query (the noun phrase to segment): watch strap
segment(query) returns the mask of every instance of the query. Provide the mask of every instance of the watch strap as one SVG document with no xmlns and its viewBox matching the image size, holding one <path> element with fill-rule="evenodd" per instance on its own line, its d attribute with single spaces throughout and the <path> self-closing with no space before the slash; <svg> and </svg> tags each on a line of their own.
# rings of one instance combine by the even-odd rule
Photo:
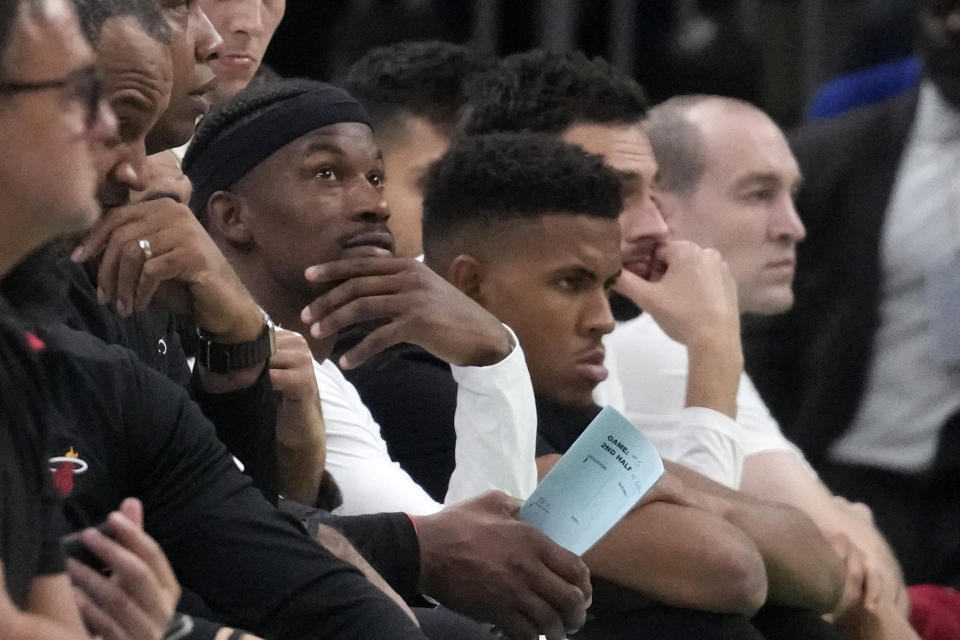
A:
<svg viewBox="0 0 960 640">
<path fill-rule="evenodd" d="M 274 327 L 270 319 L 265 316 L 264 328 L 260 336 L 252 341 L 234 344 L 218 343 L 202 333 L 199 333 L 197 362 L 204 367 L 215 373 L 225 373 L 250 368 L 269 359 L 276 351 L 276 339 Z"/>
</svg>

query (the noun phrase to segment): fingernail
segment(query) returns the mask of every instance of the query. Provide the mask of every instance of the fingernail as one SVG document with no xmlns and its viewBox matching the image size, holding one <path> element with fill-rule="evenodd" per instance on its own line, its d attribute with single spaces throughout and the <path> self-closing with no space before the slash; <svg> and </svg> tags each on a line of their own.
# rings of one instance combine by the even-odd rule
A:
<svg viewBox="0 0 960 640">
<path fill-rule="evenodd" d="M 301 319 L 303 323 L 308 324 L 313 320 L 312 315 L 309 307 L 302 309 L 301 315 Z"/>
<path fill-rule="evenodd" d="M 338 361 L 339 367 L 343 369 L 349 369 L 351 366 L 350 362 L 345 355 L 340 357 Z"/>
<path fill-rule="evenodd" d="M 99 304 L 103 305 L 108 302 L 108 297 L 105 291 L 100 287 L 98 287 L 96 293 L 97 299 Z"/>
<path fill-rule="evenodd" d="M 118 300 L 116 304 L 116 309 L 118 314 L 122 316 L 126 316 L 126 306 L 123 300 Z"/>
<path fill-rule="evenodd" d="M 322 338 L 322 336 L 319 323 L 314 323 L 310 329 L 311 334 L 316 338 Z"/>
<path fill-rule="evenodd" d="M 305 272 L 305 277 L 309 280 L 314 280 L 318 278 L 321 272 L 319 266 L 313 266 L 308 268 Z"/>
<path fill-rule="evenodd" d="M 72 252 L 70 257 L 71 261 L 76 262 L 80 262 L 82 259 L 84 251 L 83 245 L 78 245 Z"/>
</svg>

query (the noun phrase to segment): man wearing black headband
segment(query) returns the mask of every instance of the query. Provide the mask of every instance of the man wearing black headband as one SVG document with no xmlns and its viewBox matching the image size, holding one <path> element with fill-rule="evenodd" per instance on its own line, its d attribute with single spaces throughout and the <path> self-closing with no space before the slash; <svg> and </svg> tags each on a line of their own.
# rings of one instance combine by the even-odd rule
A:
<svg viewBox="0 0 960 640">
<path fill-rule="evenodd" d="M 362 108 L 346 92 L 320 83 L 288 81 L 243 92 L 203 123 L 185 159 L 185 170 L 195 183 L 194 207 L 252 292 L 271 314 L 288 326 L 301 326 L 318 361 L 327 357 L 340 329 L 377 319 L 376 327 L 340 360 L 341 366 L 354 366 L 398 342 L 416 343 L 454 366 L 495 368 L 517 353 L 508 329 L 417 261 L 393 257 L 393 240 L 385 224 L 390 212 L 382 198 L 383 164 Z M 465 613 L 497 624 L 513 637 L 531 637 L 542 632 L 555 639 L 582 625 L 582 611 L 590 592 L 581 561 L 508 515 L 519 503 L 495 493 L 417 520 L 423 562 L 420 583 L 424 592 Z M 440 521 L 462 523 L 456 535 L 463 538 L 453 558 L 446 543 L 437 548 L 433 527 Z M 467 520 L 485 509 L 487 533 L 480 535 Z M 437 551 L 446 558 L 439 565 Z"/>
</svg>

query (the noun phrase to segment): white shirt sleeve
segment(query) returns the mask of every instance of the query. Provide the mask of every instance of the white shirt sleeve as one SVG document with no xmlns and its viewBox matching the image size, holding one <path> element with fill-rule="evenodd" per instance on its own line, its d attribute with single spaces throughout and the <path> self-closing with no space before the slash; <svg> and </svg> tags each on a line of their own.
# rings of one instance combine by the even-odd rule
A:
<svg viewBox="0 0 960 640">
<path fill-rule="evenodd" d="M 703 407 L 687 407 L 676 411 L 660 414 L 650 414 L 629 410 L 624 415 L 652 440 L 663 458 L 693 470 L 719 483 L 731 488 L 739 487 L 743 467 L 744 453 L 737 435 L 737 423 L 722 413 Z"/>
<path fill-rule="evenodd" d="M 322 364 L 313 362 L 320 394 L 322 411 L 326 428 L 326 467 L 337 483 L 343 497 L 343 503 L 334 513 L 345 515 L 403 511 L 415 515 L 427 515 L 438 511 L 443 507 L 431 498 L 397 463 L 391 460 L 379 427 L 353 385 L 347 380 L 332 362 L 325 360 Z"/>
<path fill-rule="evenodd" d="M 785 451 L 794 454 L 813 477 L 818 477 L 815 471 L 809 464 L 800 449 L 786 438 L 748 375 L 744 373 L 741 377 L 737 400 L 738 410 L 737 421 L 741 429 L 741 441 L 745 457 L 761 453 L 775 451 Z"/>
<path fill-rule="evenodd" d="M 496 489 L 525 500 L 536 486 L 535 450 L 537 418 L 532 386 L 523 354 L 511 330 L 515 348 L 503 361 L 487 367 L 451 367 L 458 389 L 454 425 L 457 436 L 454 469 L 445 499 L 446 504 L 468 499 L 486 491 Z M 390 456 L 379 426 L 353 386 L 332 362 L 325 360 L 322 364 L 314 363 L 326 429 L 326 466 L 341 490 L 344 502 L 335 512 L 342 515 L 403 511 L 417 516 L 434 513 L 442 508 Z"/>
<path fill-rule="evenodd" d="M 688 374 L 688 361 L 685 347 L 669 338 L 648 314 L 619 325 L 607 342 L 616 356 L 616 368 L 624 388 L 625 414 L 653 439 L 663 457 L 693 469 L 731 488 L 738 488 L 744 459 L 752 455 L 773 451 L 786 451 L 794 454 L 801 460 L 812 475 L 816 475 L 798 448 L 786 439 L 747 374 L 741 375 L 737 396 L 737 420 L 733 421 L 722 414 L 703 408 L 683 408 Z"/>
<path fill-rule="evenodd" d="M 455 421 L 456 440 L 455 468 L 449 482 L 445 503 L 449 504 L 473 497 L 486 491 L 497 489 L 517 498 L 526 499 L 535 489 L 537 480 L 535 457 L 537 415 L 532 385 L 523 354 L 515 335 L 509 330 L 515 347 L 509 356 L 494 365 L 483 367 L 450 366 L 458 387 Z"/>
<path fill-rule="evenodd" d="M 702 407 L 684 407 L 688 372 L 686 348 L 666 336 L 647 313 L 633 320 L 619 324 L 616 329 L 605 341 L 609 352 L 615 354 L 614 366 L 611 370 L 611 378 L 616 376 L 622 389 L 625 416 L 651 438 L 663 458 L 690 468 L 728 487 L 739 487 L 744 455 L 737 422 L 714 410 Z"/>
</svg>

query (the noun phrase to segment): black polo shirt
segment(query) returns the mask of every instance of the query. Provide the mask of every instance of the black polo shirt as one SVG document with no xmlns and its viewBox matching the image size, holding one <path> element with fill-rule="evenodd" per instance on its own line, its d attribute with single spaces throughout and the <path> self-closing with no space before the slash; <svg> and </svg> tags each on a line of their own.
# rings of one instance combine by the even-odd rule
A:
<svg viewBox="0 0 960 640">
<path fill-rule="evenodd" d="M 30 586 L 35 576 L 63 573 L 64 566 L 59 540 L 58 502 L 51 486 L 45 456 L 47 422 L 44 417 L 42 385 L 37 377 L 37 367 L 23 333 L 11 326 L 4 326 L 0 331 L 0 560 L 2 560 L 8 594 L 18 607 L 26 608 Z M 31 348 L 41 348 L 40 344 L 34 340 Z"/>
<path fill-rule="evenodd" d="M 182 388 L 141 363 L 128 350 L 108 346 L 89 335 L 59 325 L 40 334 L 49 347 L 41 355 L 42 368 L 50 375 L 52 410 L 59 419 L 47 449 L 48 457 L 60 457 L 71 451 L 78 464 L 64 505 L 67 518 L 74 528 L 98 524 L 127 496 L 138 497 L 144 504 L 145 528 L 163 548 L 182 585 L 197 594 L 226 623 L 271 638 L 423 638 L 404 614 L 356 570 L 337 559 L 303 533 L 294 520 L 274 509 L 238 470 L 211 425 Z M 384 549 L 386 553 L 416 554 L 416 539 L 410 527 L 406 544 Z"/>
</svg>

